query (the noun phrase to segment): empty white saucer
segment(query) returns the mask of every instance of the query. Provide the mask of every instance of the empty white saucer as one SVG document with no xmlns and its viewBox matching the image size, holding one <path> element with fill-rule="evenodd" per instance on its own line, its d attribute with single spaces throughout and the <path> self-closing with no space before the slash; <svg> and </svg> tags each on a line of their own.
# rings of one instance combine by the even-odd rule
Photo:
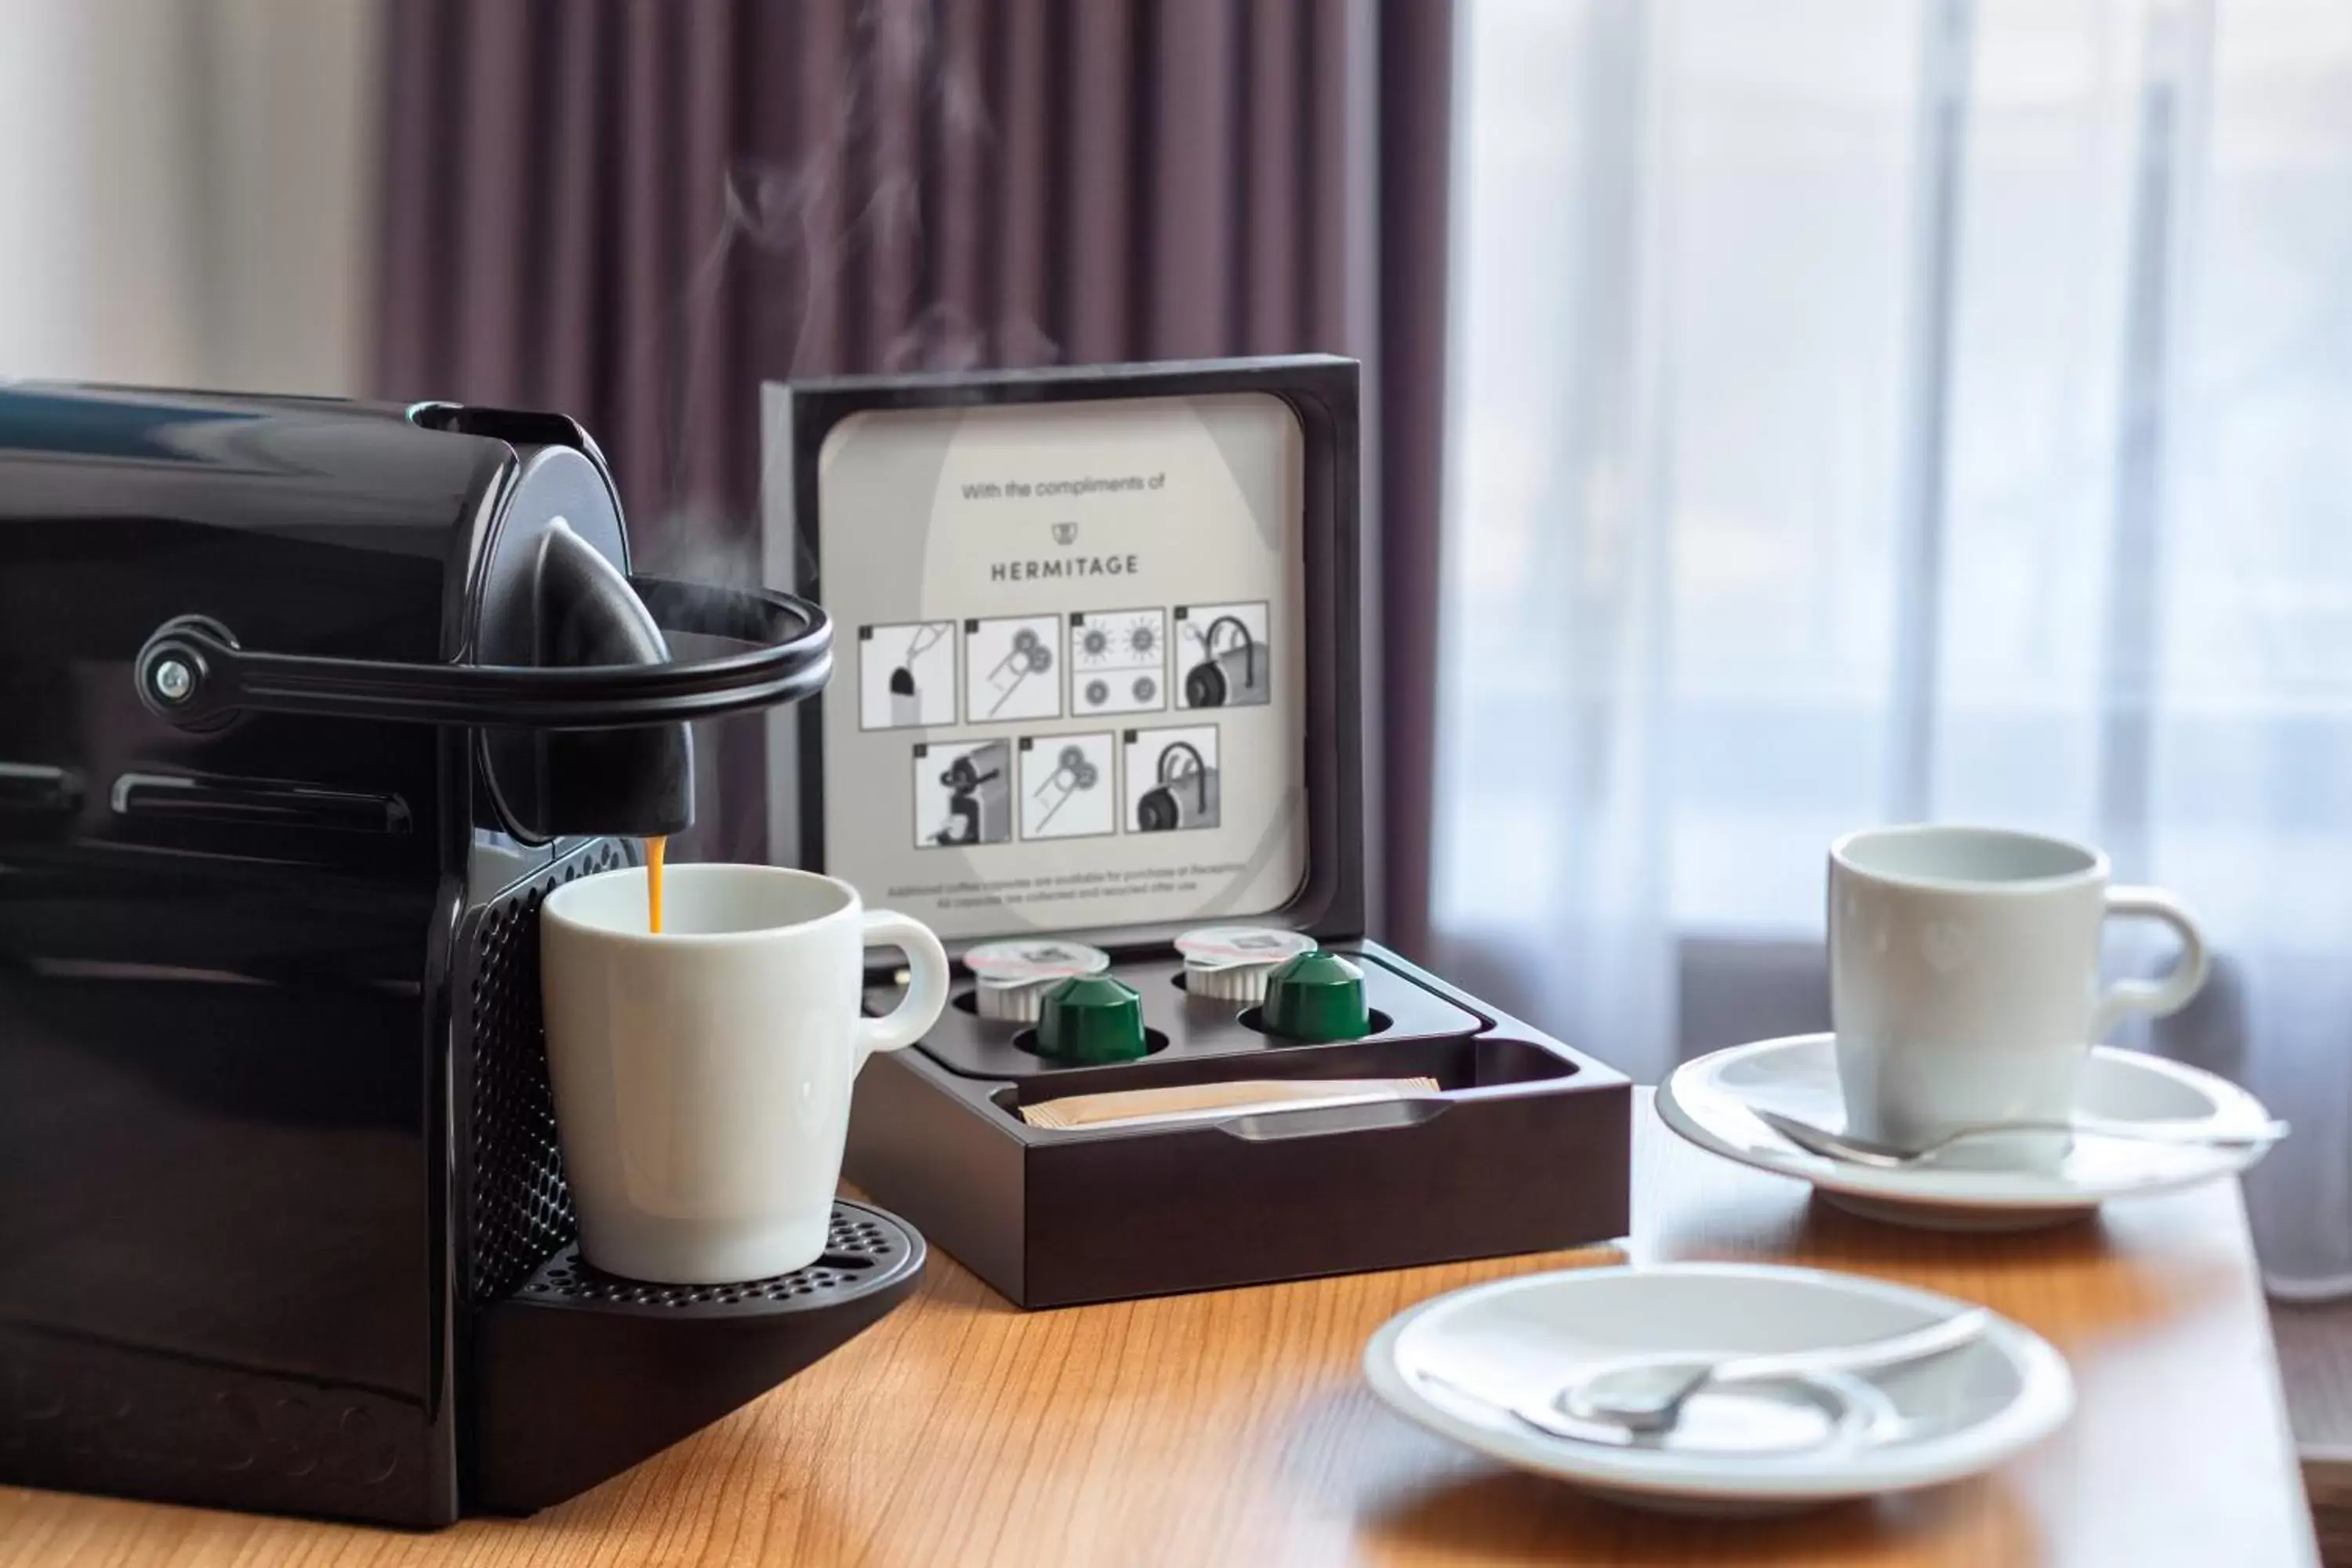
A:
<svg viewBox="0 0 2352 1568">
<path fill-rule="evenodd" d="M 1542 1433 L 1509 1413 L 1512 1404 L 1537 1404 L 1597 1363 L 1635 1354 L 1736 1355 L 1842 1347 L 1911 1331 L 1968 1309 L 1963 1302 L 1882 1281 L 1801 1268 L 1756 1265 L 1688 1264 L 1560 1271 L 1496 1281 L 1431 1300 L 1391 1320 L 1367 1344 L 1363 1367 L 1375 1394 L 1411 1420 L 1511 1465 L 1565 1479 L 1627 1503 L 1675 1511 L 1758 1513 L 1938 1484 L 1983 1471 L 2057 1428 L 2073 1410 L 2073 1381 L 2060 1354 L 2032 1331 L 1996 1315 L 1981 1338 L 1941 1358 L 1871 1375 L 1857 1402 L 1870 1417 L 1858 1424 L 1820 1420 L 1787 1385 L 1705 1391 L 1692 1399 L 1675 1435 L 1631 1441 L 1586 1441 Z"/>
<path fill-rule="evenodd" d="M 1760 1041 L 1713 1053 L 1679 1067 L 1656 1092 L 1655 1106 L 1668 1127 L 1697 1145 L 1740 1163 L 1810 1182 L 1832 1204 L 1874 1218 L 1927 1228 L 1983 1230 L 2031 1228 L 2078 1218 L 2109 1199 L 2168 1191 L 2236 1173 L 2259 1161 L 2266 1146 L 2161 1143 L 2078 1133 L 2063 1159 L 2050 1169 L 1988 1168 L 1983 1161 L 1948 1157 L 1901 1169 L 1877 1169 L 1805 1152 L 1769 1129 L 1753 1111 L 1761 1107 L 1834 1131 L 1845 1124 L 1833 1036 L 1823 1034 Z M 2206 1128 L 2220 1135 L 2263 1126 L 2269 1115 L 2254 1097 L 2211 1074 L 2146 1054 L 2097 1046 L 2085 1068 L 2079 1097 L 2080 1114 L 2108 1121 L 2160 1122 L 2185 1130 Z"/>
</svg>

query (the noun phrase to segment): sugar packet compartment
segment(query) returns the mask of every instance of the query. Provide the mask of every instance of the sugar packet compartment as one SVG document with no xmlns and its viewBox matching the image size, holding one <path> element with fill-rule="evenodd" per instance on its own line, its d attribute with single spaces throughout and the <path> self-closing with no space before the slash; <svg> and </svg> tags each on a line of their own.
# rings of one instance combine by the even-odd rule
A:
<svg viewBox="0 0 2352 1568">
<path fill-rule="evenodd" d="M 1318 948 L 1317 940 L 1303 933 L 1275 928 L 1252 926 L 1221 926 L 1192 930 L 1179 936 L 1173 945 L 1183 958 L 1186 994 L 1210 999 L 1243 1003 L 1265 1000 L 1269 975 L 1286 960 Z"/>
<path fill-rule="evenodd" d="M 962 963 L 974 978 L 973 1007 L 979 1016 L 1003 1021 L 1034 1023 L 1040 1018 L 1045 994 L 1066 978 L 1102 973 L 1109 967 L 1109 954 L 1092 946 L 1051 939 L 1013 939 L 978 944 L 962 954 Z"/>
<path fill-rule="evenodd" d="M 1325 1080 L 1248 1080 L 1107 1092 L 1063 1098 L 1021 1108 L 1018 1113 L 1029 1125 L 1062 1130 L 1079 1130 L 1113 1126 L 1146 1126 L 1225 1120 L 1258 1112 L 1318 1109 L 1438 1097 L 1442 1092 L 1435 1078 L 1417 1077 L 1408 1079 Z"/>
</svg>

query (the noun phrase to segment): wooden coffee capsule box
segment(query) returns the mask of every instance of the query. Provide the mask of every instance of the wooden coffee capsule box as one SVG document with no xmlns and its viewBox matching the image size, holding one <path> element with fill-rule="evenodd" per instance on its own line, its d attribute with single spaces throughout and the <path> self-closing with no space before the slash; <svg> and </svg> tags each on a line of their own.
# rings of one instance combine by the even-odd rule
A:
<svg viewBox="0 0 2352 1568">
<path fill-rule="evenodd" d="M 1366 939 L 1357 365 L 1310 357 L 827 381 L 767 388 L 769 580 L 814 595 L 834 616 L 839 657 L 832 687 L 770 731 L 772 856 L 847 878 L 866 899 L 930 923 L 955 954 L 998 939 L 1059 939 L 1102 948 L 1139 998 L 1148 1054 L 1114 1064 L 1071 1064 L 1037 1053 L 1035 1025 L 982 1016 L 968 977 L 927 1039 L 863 1065 L 848 1131 L 845 1176 L 1023 1307 L 1040 1308 L 1571 1247 L 1627 1233 L 1631 1092 L 1624 1076 Z M 1267 1032 L 1255 1005 L 1190 994 L 1173 940 L 1187 929 L 1241 924 L 1302 931 L 1360 966 L 1371 1028 L 1362 1038 L 1301 1044 Z M 1021 1109 L 1072 1095 L 1243 1080 L 1432 1079 L 1438 1092 L 1376 1102 L 1250 1111 L 1159 1125 L 1066 1129 L 1029 1124 Z M 888 965 L 869 973 L 875 1010 L 895 994 Z"/>
</svg>

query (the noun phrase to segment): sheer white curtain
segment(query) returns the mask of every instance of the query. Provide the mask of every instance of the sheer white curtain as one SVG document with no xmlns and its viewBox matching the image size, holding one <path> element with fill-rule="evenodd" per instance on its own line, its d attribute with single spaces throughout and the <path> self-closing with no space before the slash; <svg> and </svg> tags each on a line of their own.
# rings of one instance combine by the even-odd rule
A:
<svg viewBox="0 0 2352 1568">
<path fill-rule="evenodd" d="M 1821 1023 L 1822 851 L 1844 827 L 1928 816 L 2031 826 L 2105 844 L 2123 878 L 2174 887 L 2204 916 L 2224 958 L 2206 997 L 2143 1042 L 2241 1078 L 2297 1126 L 2253 1182 L 2258 1234 L 2277 1282 L 2352 1272 L 2352 7 L 2321 0 L 1474 0 L 1462 13 L 1435 918 L 1446 963 L 1645 1080 L 1695 1050 Z M 2162 964 L 2161 952 L 2118 949 L 2117 964 Z"/>
</svg>

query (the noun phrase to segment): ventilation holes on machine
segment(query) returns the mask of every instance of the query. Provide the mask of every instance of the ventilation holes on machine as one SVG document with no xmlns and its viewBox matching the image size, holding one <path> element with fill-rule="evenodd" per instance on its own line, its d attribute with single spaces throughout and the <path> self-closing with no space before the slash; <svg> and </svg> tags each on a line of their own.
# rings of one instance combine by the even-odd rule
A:
<svg viewBox="0 0 2352 1568">
<path fill-rule="evenodd" d="M 470 1092 L 460 1133 L 471 1154 L 462 1164 L 467 1298 L 479 1304 L 509 1295 L 576 1232 L 576 1218 L 562 1171 L 539 1008 L 538 907 L 554 888 L 582 876 L 633 863 L 621 842 L 604 839 L 476 912 L 464 952 L 471 970 L 463 994 L 468 1001 L 455 1059 Z"/>
</svg>

